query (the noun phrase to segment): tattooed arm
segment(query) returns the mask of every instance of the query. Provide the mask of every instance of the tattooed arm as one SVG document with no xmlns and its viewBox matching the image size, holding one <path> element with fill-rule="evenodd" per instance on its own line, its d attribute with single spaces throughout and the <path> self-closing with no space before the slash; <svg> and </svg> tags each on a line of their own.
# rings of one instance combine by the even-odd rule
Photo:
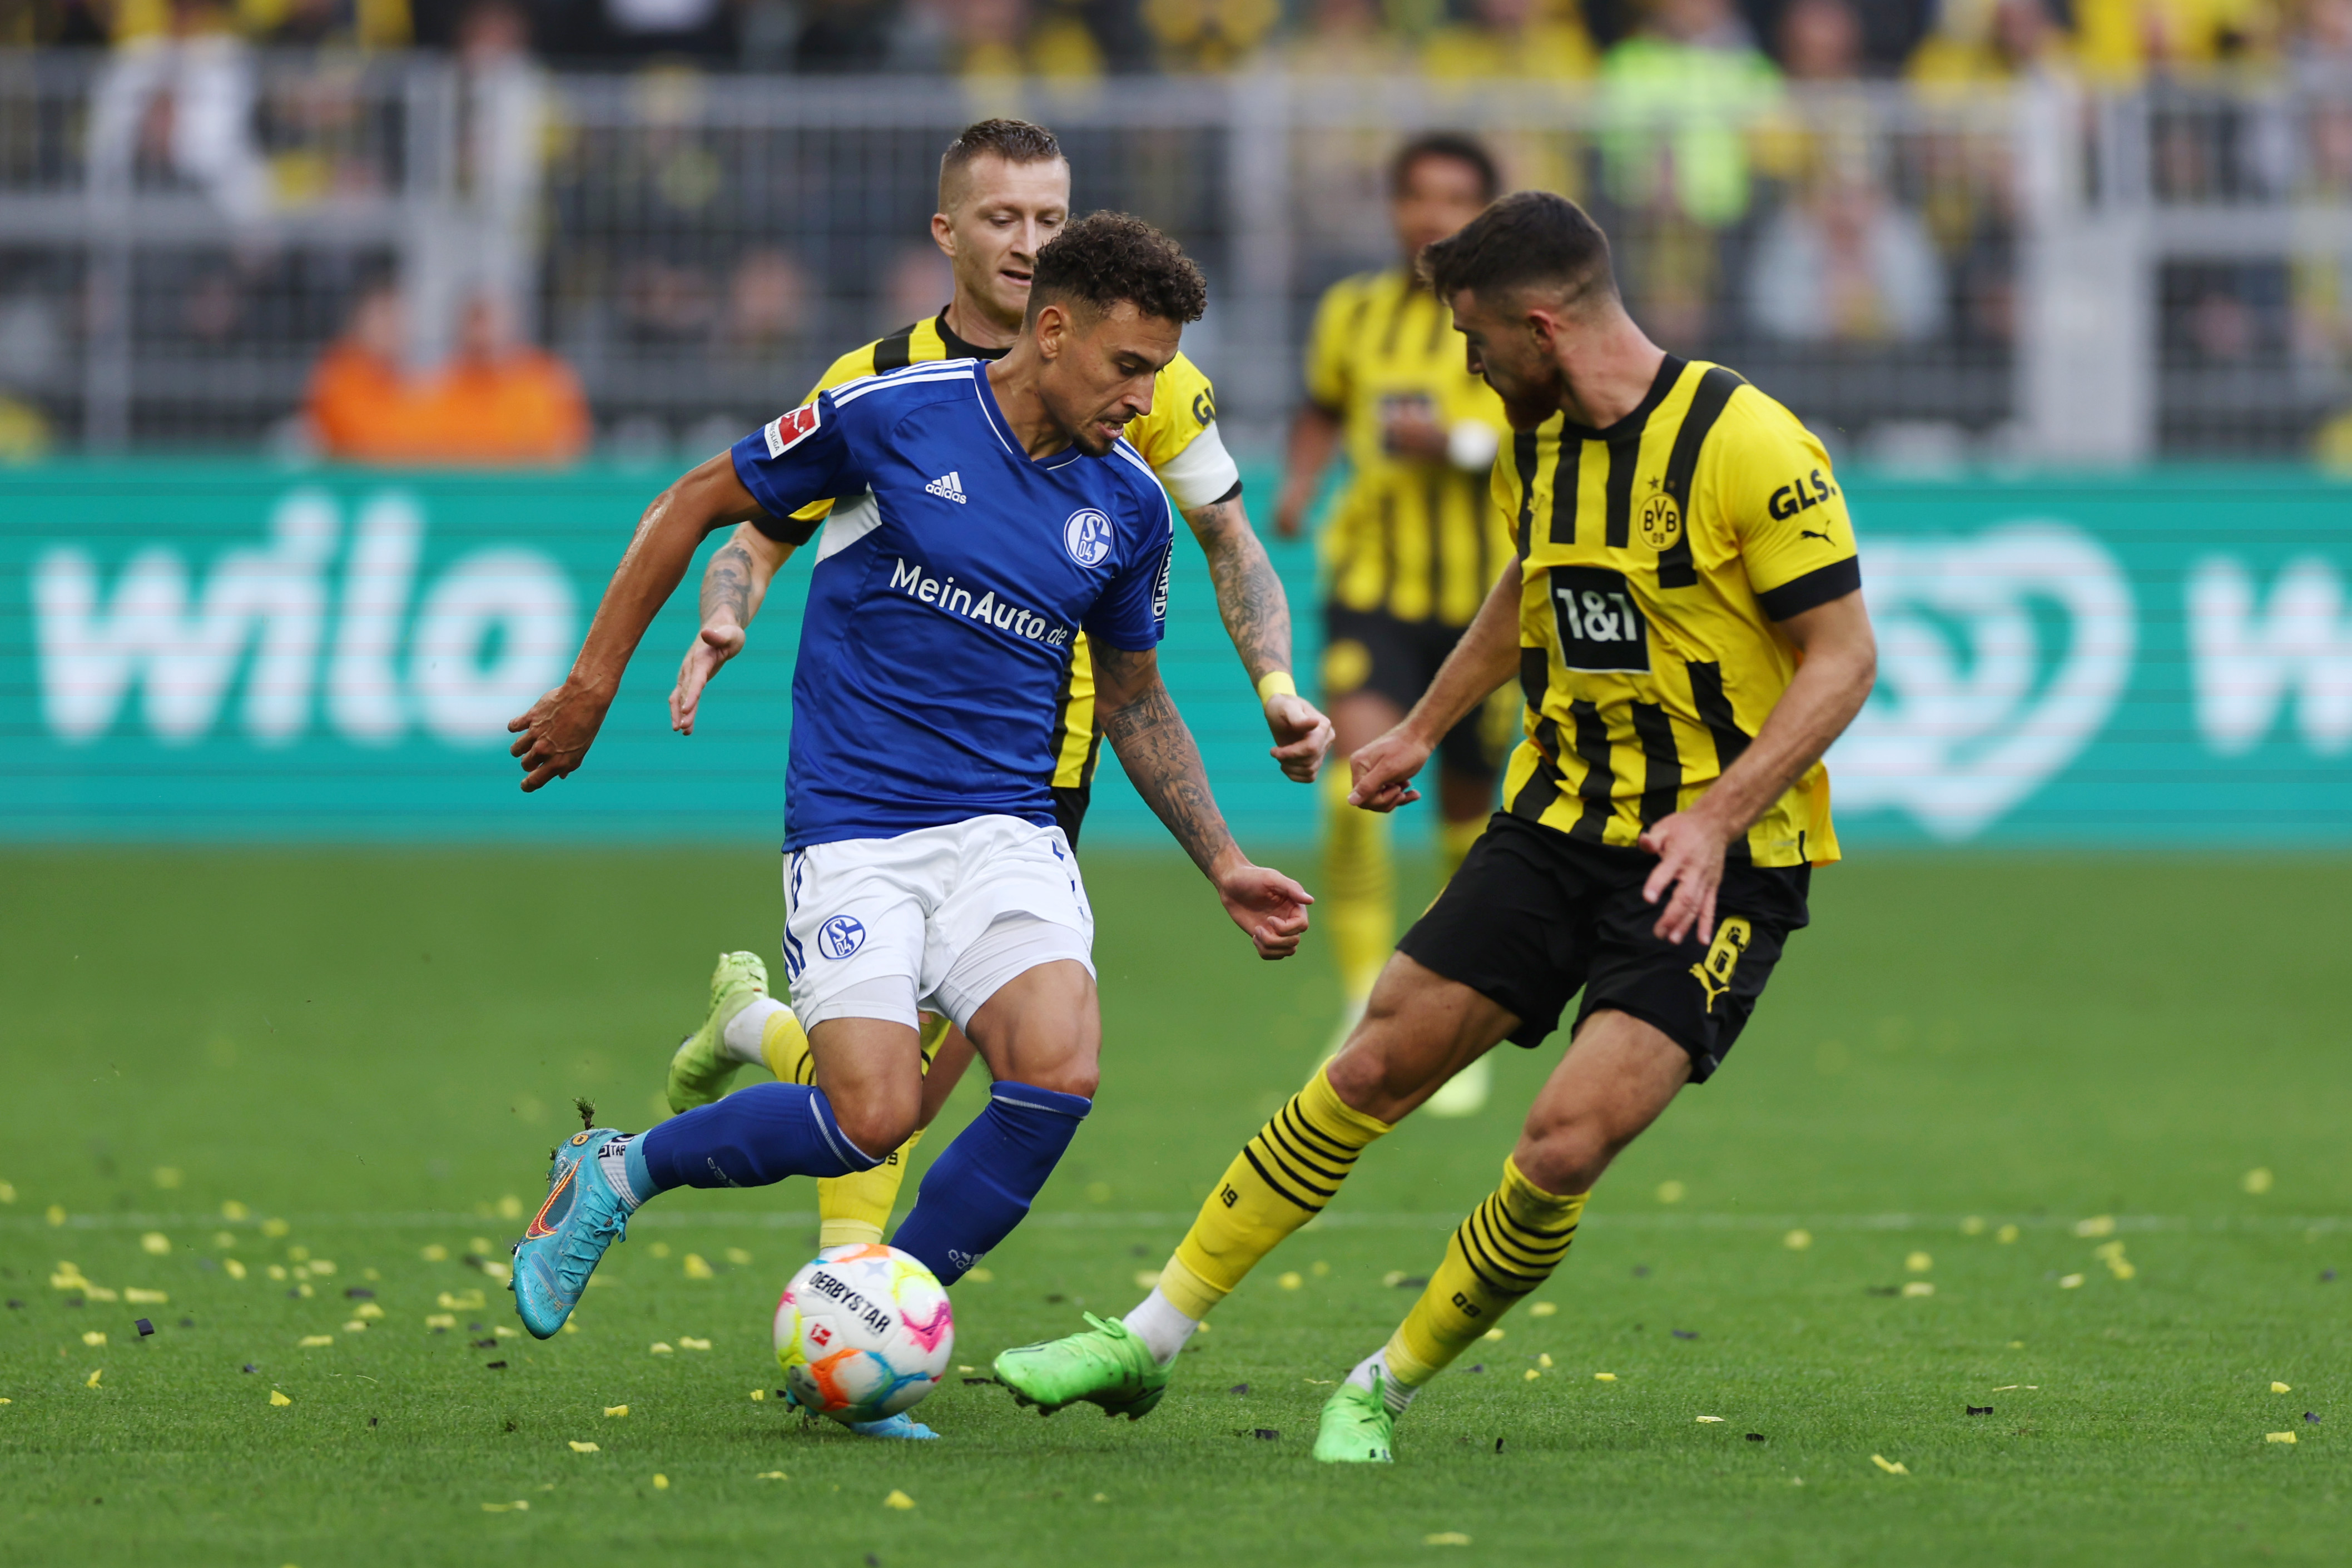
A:
<svg viewBox="0 0 2352 1568">
<path fill-rule="evenodd" d="M 701 630 L 682 660 L 669 701 L 674 731 L 691 735 L 700 696 L 709 680 L 744 647 L 747 626 L 758 612 L 774 574 L 793 553 L 793 545 L 771 539 L 749 524 L 740 525 L 708 563 L 700 589 Z"/>
<path fill-rule="evenodd" d="M 1227 497 L 1183 513 L 1207 559 L 1223 623 L 1255 687 L 1275 673 L 1288 676 L 1292 670 L 1290 617 L 1284 588 L 1250 522 L 1237 488 Z M 1293 692 L 1261 695 L 1265 716 L 1276 745 L 1270 751 L 1287 776 L 1300 783 L 1313 782 L 1334 737 L 1331 723 L 1312 703 Z"/>
<path fill-rule="evenodd" d="M 1248 934 L 1263 958 L 1276 959 L 1294 953 L 1307 925 L 1306 908 L 1312 900 L 1303 888 L 1280 873 L 1251 863 L 1234 842 L 1213 800 L 1195 743 L 1161 680 L 1155 651 L 1122 651 L 1096 641 L 1093 646 L 1098 721 L 1137 791 L 1211 880 L 1230 917 Z"/>
</svg>

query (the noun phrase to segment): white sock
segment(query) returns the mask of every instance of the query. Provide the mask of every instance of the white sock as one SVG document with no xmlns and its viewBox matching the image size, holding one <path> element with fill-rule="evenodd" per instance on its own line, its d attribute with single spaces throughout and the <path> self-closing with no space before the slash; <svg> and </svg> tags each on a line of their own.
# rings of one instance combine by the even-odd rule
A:
<svg viewBox="0 0 2352 1568">
<path fill-rule="evenodd" d="M 599 1151 L 598 1159 L 601 1171 L 631 1212 L 644 1201 L 635 1191 L 627 1174 L 626 1152 L 634 1141 L 633 1135 L 612 1139 Z"/>
<path fill-rule="evenodd" d="M 1368 1390 L 1373 1387 L 1375 1371 L 1380 1374 L 1383 1400 L 1391 1415 L 1401 1415 L 1420 1390 L 1401 1383 L 1384 1363 L 1385 1349 L 1365 1358 L 1346 1376 L 1345 1383 Z"/>
<path fill-rule="evenodd" d="M 1172 1362 L 1200 1326 L 1200 1321 L 1184 1315 L 1156 1286 L 1148 1297 L 1123 1320 L 1126 1327 L 1142 1341 L 1161 1366 Z"/>
<path fill-rule="evenodd" d="M 746 1005 L 723 1028 L 722 1042 L 726 1054 L 745 1065 L 762 1066 L 761 1044 L 767 1021 L 778 1013 L 787 1011 L 786 1005 L 771 997 L 761 996 Z"/>
</svg>

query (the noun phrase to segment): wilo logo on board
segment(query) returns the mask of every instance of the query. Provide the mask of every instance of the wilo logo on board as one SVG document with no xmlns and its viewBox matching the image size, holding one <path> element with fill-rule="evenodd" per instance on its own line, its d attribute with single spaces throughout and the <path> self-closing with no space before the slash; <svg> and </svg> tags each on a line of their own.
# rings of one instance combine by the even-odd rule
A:
<svg viewBox="0 0 2352 1568">
<path fill-rule="evenodd" d="M 2022 521 L 2002 524 L 1968 540 L 1872 539 L 1862 548 L 1864 591 L 1881 650 L 1877 690 L 1830 757 L 1834 799 L 1842 808 L 1900 807 L 1938 838 L 1956 841 L 1975 836 L 2064 768 L 2097 734 L 2126 685 L 2137 640 L 2135 605 L 2123 569 L 2108 550 L 2082 530 L 2057 521 Z M 2047 639 L 2037 609 L 2055 613 L 2063 633 Z"/>
<path fill-rule="evenodd" d="M 50 733 L 69 743 L 91 742 L 115 730 L 136 687 L 146 730 L 165 743 L 192 743 L 213 732 L 241 670 L 245 676 L 238 723 L 261 744 L 289 744 L 310 732 L 320 710 L 334 733 L 359 745 L 391 746 L 415 726 L 446 743 L 472 746 L 503 742 L 506 721 L 561 678 L 574 639 L 577 605 L 562 567 L 538 550 L 492 546 L 465 554 L 416 592 L 426 522 L 414 498 L 394 490 L 375 494 L 358 509 L 345 549 L 342 512 L 331 494 L 305 488 L 278 500 L 263 542 L 221 552 L 199 578 L 183 550 L 158 543 L 137 552 L 106 587 L 99 561 L 79 546 L 56 545 L 37 558 L 32 576 L 43 711 Z"/>
</svg>

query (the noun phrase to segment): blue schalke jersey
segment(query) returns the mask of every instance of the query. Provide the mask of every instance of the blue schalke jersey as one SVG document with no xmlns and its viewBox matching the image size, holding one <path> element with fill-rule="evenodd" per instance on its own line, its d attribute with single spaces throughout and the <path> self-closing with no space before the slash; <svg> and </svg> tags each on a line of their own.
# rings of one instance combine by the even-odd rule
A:
<svg viewBox="0 0 2352 1568">
<path fill-rule="evenodd" d="M 804 544 L 817 523 L 790 521 L 809 501 L 841 498 L 822 526 L 793 686 L 785 848 L 898 834 L 991 814 L 1052 826 L 1055 718 L 1076 634 L 1129 652 L 1154 649 L 1163 635 L 1173 521 L 1159 480 L 1124 439 L 1101 458 L 1073 448 L 1034 461 L 1013 437 L 980 361 L 929 363 L 842 385 L 756 431 L 731 449 L 736 473 L 769 516 L 755 522 L 771 538 Z"/>
</svg>

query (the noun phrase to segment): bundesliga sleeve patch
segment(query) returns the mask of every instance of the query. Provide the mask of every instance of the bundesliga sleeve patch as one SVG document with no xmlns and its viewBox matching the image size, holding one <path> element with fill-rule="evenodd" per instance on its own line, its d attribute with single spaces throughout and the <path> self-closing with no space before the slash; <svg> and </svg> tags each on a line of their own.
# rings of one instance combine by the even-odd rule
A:
<svg viewBox="0 0 2352 1568">
<path fill-rule="evenodd" d="M 819 428 L 821 416 L 818 403 L 812 402 L 771 422 L 762 431 L 771 460 L 779 457 Z"/>
</svg>

